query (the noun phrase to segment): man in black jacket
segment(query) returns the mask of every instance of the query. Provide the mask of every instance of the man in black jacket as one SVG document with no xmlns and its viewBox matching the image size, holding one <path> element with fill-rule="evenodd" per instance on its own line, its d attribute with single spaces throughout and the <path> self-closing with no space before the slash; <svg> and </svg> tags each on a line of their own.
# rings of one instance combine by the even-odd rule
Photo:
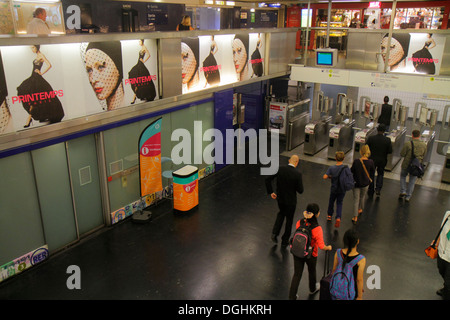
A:
<svg viewBox="0 0 450 320">
<path fill-rule="evenodd" d="M 380 124 L 384 124 L 385 126 L 385 131 L 389 131 L 392 111 L 393 106 L 387 103 L 389 102 L 389 96 L 385 96 L 384 99 L 384 103 L 382 106 L 381 112 L 379 117 L 378 119 L 378 123 Z"/>
<path fill-rule="evenodd" d="M 303 191 L 302 175 L 296 168 L 299 162 L 299 158 L 297 155 L 293 155 L 289 160 L 289 164 L 285 166 L 281 166 L 276 174 L 269 177 L 265 180 L 267 192 L 272 198 L 277 200 L 279 208 L 279 211 L 272 230 L 272 241 L 276 243 L 278 242 L 277 238 L 281 230 L 283 222 L 286 218 L 285 230 L 282 236 L 282 245 L 287 247 L 290 238 L 293 220 L 297 202 L 297 193 L 301 194 Z M 273 190 L 272 181 L 276 179 L 276 191 Z"/>
<path fill-rule="evenodd" d="M 379 123 L 377 130 L 377 134 L 369 137 L 366 144 L 369 146 L 371 154 L 369 158 L 373 160 L 377 174 L 376 179 L 372 178 L 372 182 L 369 186 L 368 193 L 369 197 L 372 197 L 375 191 L 378 197 L 380 195 L 383 184 L 384 171 L 387 161 L 388 154 L 392 153 L 392 144 L 390 139 L 384 135 L 386 128 L 385 124 Z"/>
</svg>

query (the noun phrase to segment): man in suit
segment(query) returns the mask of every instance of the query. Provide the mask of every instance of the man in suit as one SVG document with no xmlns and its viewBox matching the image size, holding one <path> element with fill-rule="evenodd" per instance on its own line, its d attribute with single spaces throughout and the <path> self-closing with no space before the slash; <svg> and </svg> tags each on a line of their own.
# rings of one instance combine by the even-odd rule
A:
<svg viewBox="0 0 450 320">
<path fill-rule="evenodd" d="M 297 193 L 302 194 L 303 190 L 302 175 L 296 168 L 299 162 L 299 158 L 296 154 L 290 157 L 288 165 L 284 166 L 281 166 L 276 174 L 268 177 L 265 182 L 266 184 L 267 193 L 278 202 L 279 211 L 272 230 L 272 241 L 276 243 L 278 242 L 277 238 L 281 230 L 284 220 L 286 220 L 285 226 L 285 230 L 282 236 L 282 245 L 286 247 L 289 243 L 293 220 L 297 202 Z M 273 190 L 272 181 L 276 179 L 276 191 Z"/>
<path fill-rule="evenodd" d="M 373 160 L 377 174 L 376 179 L 372 178 L 372 182 L 369 186 L 368 193 L 369 197 L 372 197 L 375 191 L 377 196 L 380 196 L 383 184 L 384 170 L 387 163 L 387 158 L 388 154 L 392 153 L 392 144 L 390 139 L 384 135 L 386 128 L 385 124 L 379 123 L 377 130 L 377 134 L 369 137 L 366 144 L 369 146 L 371 154 L 369 158 Z"/>
</svg>

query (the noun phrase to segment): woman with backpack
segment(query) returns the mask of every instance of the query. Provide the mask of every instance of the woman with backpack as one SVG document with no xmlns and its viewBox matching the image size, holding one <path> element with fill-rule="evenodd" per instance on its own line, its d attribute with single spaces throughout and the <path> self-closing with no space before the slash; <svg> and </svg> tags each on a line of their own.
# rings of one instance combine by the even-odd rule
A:
<svg viewBox="0 0 450 320">
<path fill-rule="evenodd" d="M 332 245 L 325 245 L 323 238 L 323 232 L 322 228 L 318 223 L 318 218 L 320 214 L 320 209 L 317 203 L 311 203 L 307 205 L 306 209 L 303 213 L 304 218 L 298 221 L 296 225 L 297 231 L 301 227 L 305 227 L 306 233 L 310 238 L 308 241 L 308 245 L 311 249 L 306 253 L 305 257 L 300 258 L 293 253 L 294 261 L 294 274 L 291 283 L 289 294 L 289 300 L 297 300 L 297 293 L 305 263 L 307 264 L 309 277 L 309 284 L 310 294 L 316 294 L 320 288 L 319 283 L 316 282 L 316 268 L 318 252 L 318 247 L 322 250 L 332 250 Z M 294 244 L 291 244 L 291 251 Z"/>
<path fill-rule="evenodd" d="M 334 262 L 331 280 L 330 283 L 330 293 L 333 300 L 362 300 L 364 282 L 363 278 L 366 261 L 365 257 L 356 250 L 359 243 L 359 237 L 356 231 L 350 228 L 344 235 L 343 239 L 345 248 L 337 250 L 334 258 Z"/>
</svg>

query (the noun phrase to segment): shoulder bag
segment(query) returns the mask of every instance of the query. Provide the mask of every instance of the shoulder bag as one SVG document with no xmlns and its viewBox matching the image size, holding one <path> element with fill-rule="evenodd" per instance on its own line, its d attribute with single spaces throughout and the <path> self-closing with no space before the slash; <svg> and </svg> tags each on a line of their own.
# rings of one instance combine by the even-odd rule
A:
<svg viewBox="0 0 450 320">
<path fill-rule="evenodd" d="M 432 259 L 436 259 L 437 257 L 437 250 L 436 245 L 441 232 L 444 226 L 448 220 L 450 216 L 447 216 L 447 217 L 441 227 L 435 239 L 431 245 L 425 249 L 425 251 L 426 255 Z"/>
<path fill-rule="evenodd" d="M 365 172 L 367 175 L 369 179 L 370 183 L 372 183 L 372 180 L 366 168 L 362 159 L 360 158 L 361 163 Z"/>
</svg>

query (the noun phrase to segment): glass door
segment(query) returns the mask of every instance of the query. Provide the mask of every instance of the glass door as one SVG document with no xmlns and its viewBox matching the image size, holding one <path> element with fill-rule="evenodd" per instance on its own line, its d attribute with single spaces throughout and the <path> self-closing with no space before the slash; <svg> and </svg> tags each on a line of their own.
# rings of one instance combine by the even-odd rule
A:
<svg viewBox="0 0 450 320">
<path fill-rule="evenodd" d="M 36 181 L 37 191 L 41 211 L 42 221 L 45 237 L 50 252 L 62 248 L 78 239 L 76 224 L 73 207 L 72 197 L 66 153 L 65 147 L 65 143 L 60 143 L 43 148 L 31 151 Z"/>
<path fill-rule="evenodd" d="M 90 135 L 68 141 L 67 144 L 67 156 L 70 170 L 70 174 L 74 203 L 76 219 L 78 227 L 78 232 L 81 236 L 94 230 L 104 225 L 104 221 L 102 211 L 102 206 L 98 166 L 95 137 L 94 135 Z"/>
</svg>

